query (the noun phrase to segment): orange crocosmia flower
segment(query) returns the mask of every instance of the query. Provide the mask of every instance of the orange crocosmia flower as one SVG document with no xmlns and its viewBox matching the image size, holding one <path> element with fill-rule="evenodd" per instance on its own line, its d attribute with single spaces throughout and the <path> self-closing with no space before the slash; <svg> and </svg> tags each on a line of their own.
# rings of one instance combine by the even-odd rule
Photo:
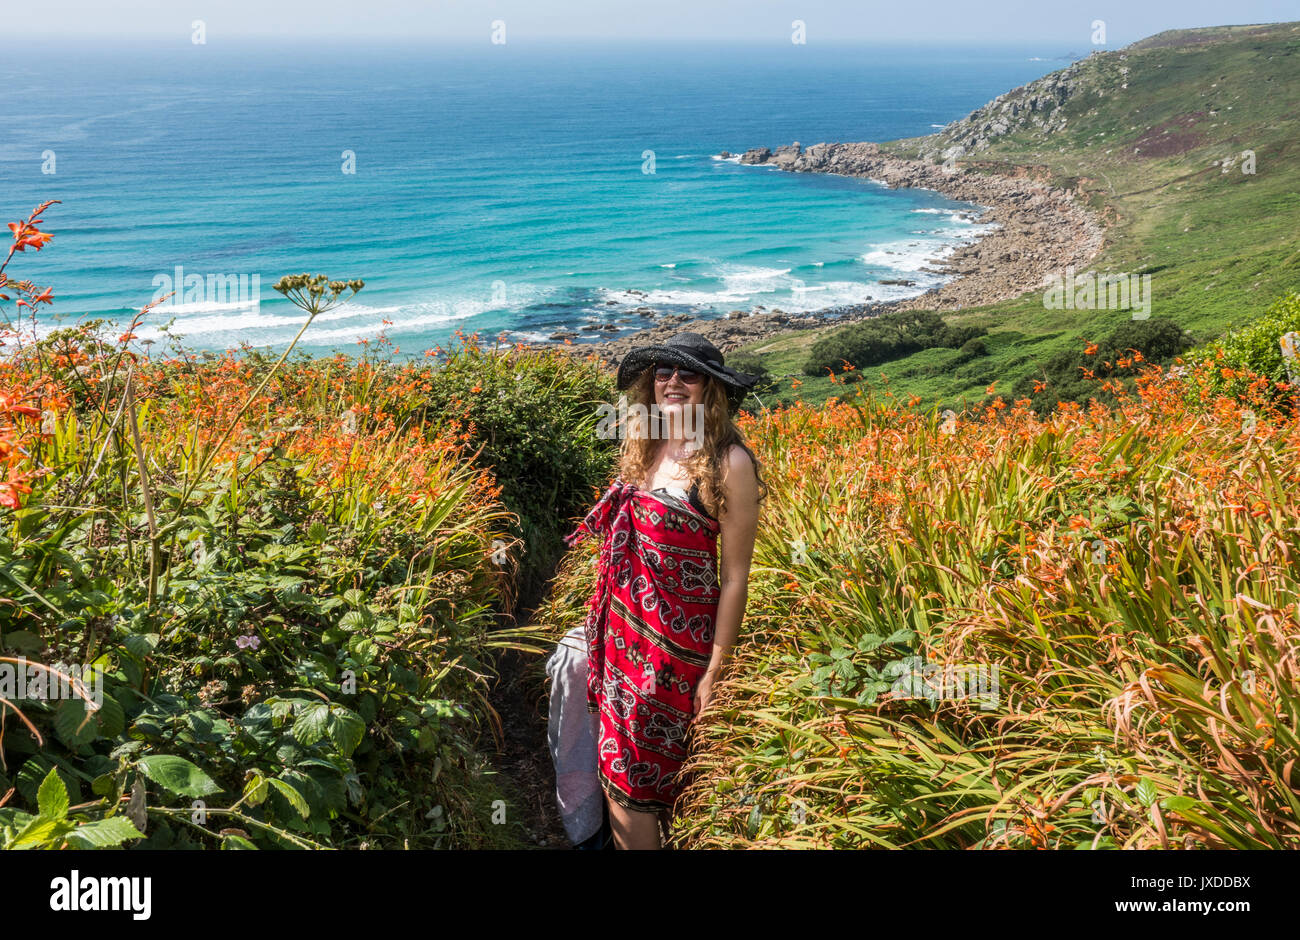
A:
<svg viewBox="0 0 1300 940">
<path fill-rule="evenodd" d="M 24 251 L 27 246 L 39 251 L 53 236 L 47 233 L 41 232 L 25 222 L 23 223 L 9 223 L 8 226 L 17 244 L 13 247 L 17 251 Z"/>
<path fill-rule="evenodd" d="M 784 590 L 793 591 L 799 589 L 799 583 L 795 580 L 790 580 L 783 585 Z"/>
<path fill-rule="evenodd" d="M 1040 380 L 1041 381 L 1035 381 L 1033 388 L 1033 393 L 1038 393 L 1044 391 L 1046 387 L 1046 383 Z"/>
<path fill-rule="evenodd" d="M 1094 342 L 1088 344 L 1083 352 L 1087 355 L 1092 355 L 1096 353 L 1098 349 L 1098 345 Z"/>
<path fill-rule="evenodd" d="M 482 389 L 482 385 L 477 384 L 470 389 L 470 393 L 479 393 Z"/>
<path fill-rule="evenodd" d="M 0 504 L 15 509 L 19 507 L 18 494 L 31 494 L 32 488 L 24 482 L 31 474 L 18 471 L 17 468 L 10 468 L 7 480 L 0 480 Z"/>
<path fill-rule="evenodd" d="M 1229 380 L 1233 378 L 1235 373 L 1232 369 L 1224 368 L 1220 370 L 1222 378 L 1226 380 Z"/>
<path fill-rule="evenodd" d="M 1069 522 L 1071 530 L 1076 530 L 1089 527 L 1091 524 L 1090 520 L 1086 517 L 1077 514 L 1070 517 Z"/>
<path fill-rule="evenodd" d="M 993 394 L 997 383 L 997 379 L 986 388 L 986 394 Z"/>
</svg>

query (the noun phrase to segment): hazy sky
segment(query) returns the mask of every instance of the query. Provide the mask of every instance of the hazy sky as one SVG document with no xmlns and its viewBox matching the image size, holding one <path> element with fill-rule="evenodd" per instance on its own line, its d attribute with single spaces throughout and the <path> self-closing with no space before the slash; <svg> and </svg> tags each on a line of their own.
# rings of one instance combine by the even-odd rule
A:
<svg viewBox="0 0 1300 940">
<path fill-rule="evenodd" d="M 1092 21 L 1104 20 L 1108 49 L 1166 29 L 1213 25 L 1273 22 L 1300 17 L 1296 0 L 995 0 L 634 0 L 263 0 L 44 0 L 22 3 L 22 13 L 8 24 L 25 36 L 86 36 L 189 40 L 192 20 L 203 19 L 209 45 L 227 37 L 357 36 L 480 41 L 488 44 L 493 20 L 505 21 L 507 43 L 568 38 L 634 40 L 639 38 L 790 41 L 792 20 L 803 20 L 809 47 L 820 41 L 921 41 L 929 39 L 983 43 L 1047 41 L 1086 51 L 1092 46 Z"/>
</svg>

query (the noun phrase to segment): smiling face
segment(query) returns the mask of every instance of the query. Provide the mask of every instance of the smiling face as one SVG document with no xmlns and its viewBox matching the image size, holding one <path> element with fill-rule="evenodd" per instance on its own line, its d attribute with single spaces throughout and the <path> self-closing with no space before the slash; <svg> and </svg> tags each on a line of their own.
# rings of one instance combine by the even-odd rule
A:
<svg viewBox="0 0 1300 940">
<path fill-rule="evenodd" d="M 651 381 L 653 388 L 653 400 L 661 419 L 657 436 L 678 440 L 685 440 L 699 447 L 702 443 L 705 421 L 705 400 L 711 377 L 703 373 L 695 373 L 685 369 L 675 369 L 673 365 L 662 364 L 651 370 Z"/>
<path fill-rule="evenodd" d="M 689 370 L 679 368 L 666 379 L 660 374 L 674 368 L 671 364 L 665 364 L 656 369 L 654 379 L 654 391 L 655 401 L 662 413 L 673 418 L 679 418 L 685 408 L 689 406 L 702 405 L 704 401 L 704 391 L 709 377 L 702 373 L 693 373 L 694 377 L 687 380 L 682 378 L 682 372 L 692 375 Z"/>
</svg>

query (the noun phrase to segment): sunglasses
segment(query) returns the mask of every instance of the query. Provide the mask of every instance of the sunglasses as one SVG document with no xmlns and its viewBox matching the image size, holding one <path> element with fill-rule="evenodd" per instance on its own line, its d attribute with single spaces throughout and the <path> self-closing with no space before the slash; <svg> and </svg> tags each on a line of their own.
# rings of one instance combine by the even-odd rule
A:
<svg viewBox="0 0 1300 940">
<path fill-rule="evenodd" d="M 702 373 L 685 369 L 673 365 L 662 364 L 655 366 L 655 380 L 659 382 L 666 382 L 670 380 L 675 372 L 682 382 L 689 385 L 693 385 L 701 381 L 704 377 Z"/>
</svg>

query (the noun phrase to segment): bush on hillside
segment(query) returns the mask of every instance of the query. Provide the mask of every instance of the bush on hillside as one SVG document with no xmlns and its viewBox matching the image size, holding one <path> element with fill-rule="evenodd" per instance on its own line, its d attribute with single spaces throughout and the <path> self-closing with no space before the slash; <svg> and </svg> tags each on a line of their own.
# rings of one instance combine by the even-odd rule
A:
<svg viewBox="0 0 1300 940">
<path fill-rule="evenodd" d="M 947 365 L 953 367 L 963 365 L 976 358 L 983 357 L 989 354 L 985 341 L 981 338 L 976 337 L 968 340 L 961 345 L 956 356 Z"/>
<path fill-rule="evenodd" d="M 982 327 L 948 325 L 939 314 L 927 311 L 904 311 L 883 315 L 850 325 L 818 340 L 813 346 L 803 370 L 805 374 L 818 376 L 862 369 L 903 357 L 924 349 L 939 347 L 957 348 L 988 331 Z"/>
<path fill-rule="evenodd" d="M 501 500 L 520 517 L 513 533 L 523 540 L 518 583 L 521 602 L 528 605 L 538 597 L 564 547 L 562 538 L 593 504 L 593 490 L 605 487 L 615 471 L 619 441 L 603 439 L 596 432 L 600 404 L 613 401 L 613 382 L 594 359 L 580 360 L 560 349 L 494 351 L 462 337 L 462 343 L 448 351 L 445 363 L 428 377 L 429 387 L 418 410 L 436 426 L 453 420 L 465 427 L 480 464 L 493 473 L 501 488 Z"/>
<path fill-rule="evenodd" d="M 1117 383 L 1128 393 L 1132 393 L 1137 375 L 1148 366 L 1168 363 L 1193 344 L 1191 338 L 1173 319 L 1153 317 L 1147 320 L 1125 320 L 1102 341 L 1085 345 L 1080 350 L 1067 350 L 1056 354 L 1038 370 L 1022 376 L 1013 386 L 1012 399 L 1028 398 L 1032 409 L 1041 414 L 1049 414 L 1060 402 L 1075 402 L 1083 404 L 1094 398 L 1105 404 L 1114 404 L 1117 399 L 1105 380 Z"/>
<path fill-rule="evenodd" d="M 1204 387 L 1190 391 L 1198 396 L 1222 395 L 1245 401 L 1256 397 L 1277 403 L 1284 399 L 1292 400 L 1297 395 L 1282 352 L 1281 339 L 1287 334 L 1300 331 L 1300 292 L 1292 292 L 1277 299 L 1261 316 L 1215 340 L 1193 350 L 1185 358 L 1188 368 L 1210 363 L 1215 368 L 1201 371 L 1207 381 Z M 1300 381 L 1300 361 L 1291 362 L 1291 370 Z M 1252 384 L 1256 385 L 1256 391 L 1251 391 Z"/>
</svg>

